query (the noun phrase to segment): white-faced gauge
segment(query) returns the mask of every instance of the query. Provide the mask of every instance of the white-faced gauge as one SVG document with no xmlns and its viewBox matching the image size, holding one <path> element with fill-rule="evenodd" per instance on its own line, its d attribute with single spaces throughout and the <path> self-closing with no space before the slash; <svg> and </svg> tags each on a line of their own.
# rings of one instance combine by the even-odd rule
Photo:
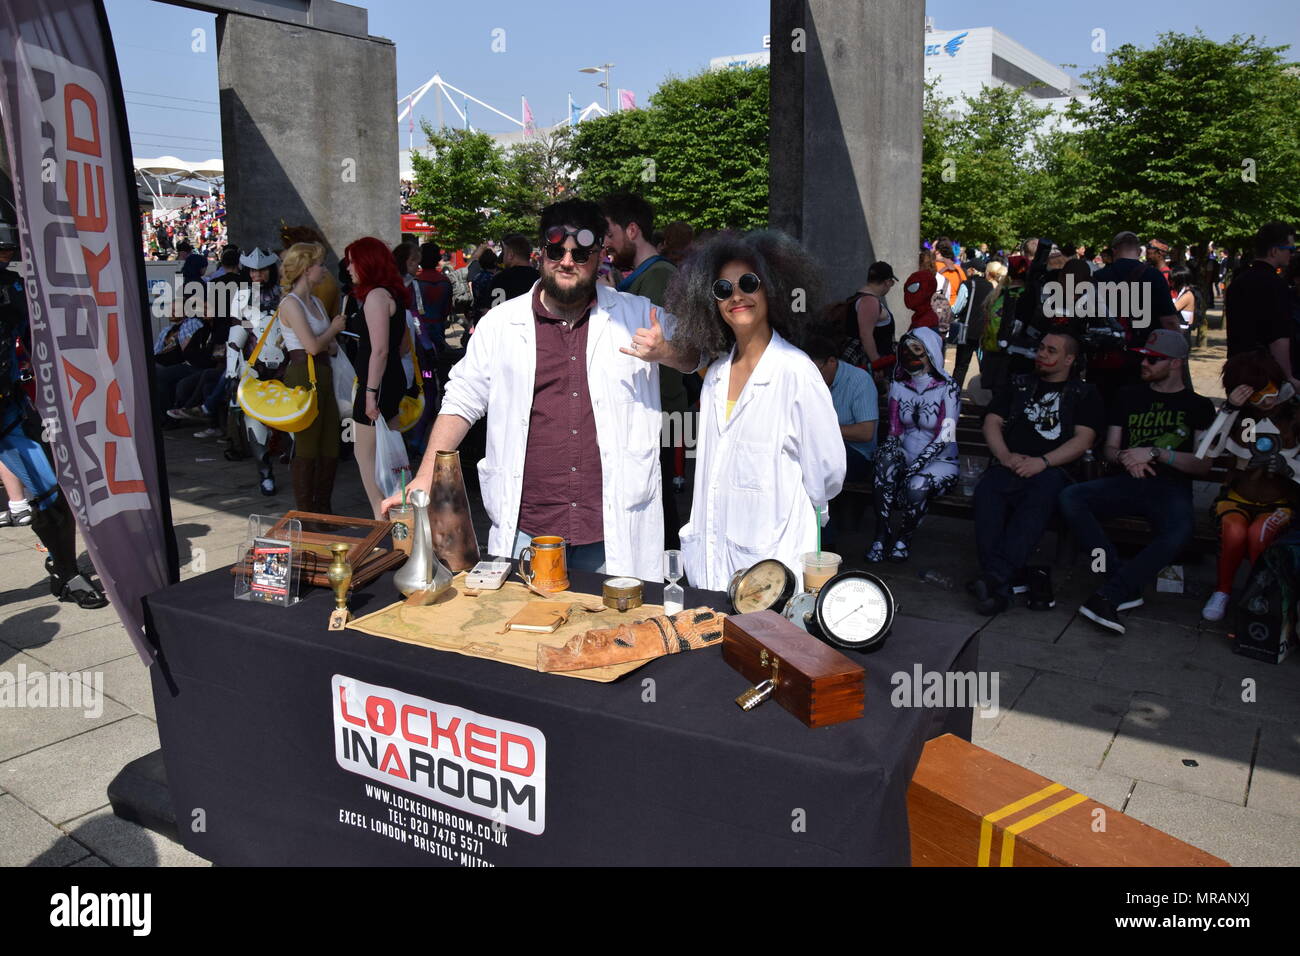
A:
<svg viewBox="0 0 1300 956">
<path fill-rule="evenodd" d="M 817 629 L 806 628 L 839 648 L 862 651 L 874 650 L 882 644 L 890 632 L 896 608 L 894 599 L 885 582 L 875 575 L 862 570 L 849 570 L 836 575 L 817 594 L 812 620 Z"/>
</svg>

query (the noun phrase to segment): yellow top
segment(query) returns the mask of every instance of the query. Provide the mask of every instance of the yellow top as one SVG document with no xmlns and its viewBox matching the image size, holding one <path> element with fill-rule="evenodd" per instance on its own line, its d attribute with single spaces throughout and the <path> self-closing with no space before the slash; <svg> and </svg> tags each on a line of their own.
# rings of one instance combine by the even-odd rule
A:
<svg viewBox="0 0 1300 956">
<path fill-rule="evenodd" d="M 737 400 L 726 400 L 726 415 L 727 421 L 729 421 L 735 406 Z"/>
</svg>

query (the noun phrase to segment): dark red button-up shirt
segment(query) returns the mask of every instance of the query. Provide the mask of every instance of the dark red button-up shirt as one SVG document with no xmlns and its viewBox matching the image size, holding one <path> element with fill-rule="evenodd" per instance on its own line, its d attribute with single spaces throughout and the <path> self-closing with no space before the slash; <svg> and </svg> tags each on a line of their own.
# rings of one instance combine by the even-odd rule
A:
<svg viewBox="0 0 1300 956">
<path fill-rule="evenodd" d="M 590 309 L 573 323 L 549 312 L 541 302 L 540 285 L 534 288 L 532 299 L 536 336 L 536 374 L 524 468 L 518 529 L 529 535 L 561 535 L 572 547 L 603 541 L 603 490 L 601 460 L 586 367 L 586 355 Z"/>
</svg>

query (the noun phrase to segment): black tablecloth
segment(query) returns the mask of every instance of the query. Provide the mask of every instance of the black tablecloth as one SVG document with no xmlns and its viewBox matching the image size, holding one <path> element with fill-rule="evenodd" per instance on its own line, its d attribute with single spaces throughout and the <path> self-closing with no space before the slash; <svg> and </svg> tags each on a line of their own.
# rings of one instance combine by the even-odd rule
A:
<svg viewBox="0 0 1300 956">
<path fill-rule="evenodd" d="M 900 617 L 883 649 L 860 658 L 868 674 L 865 718 L 812 731 L 773 701 L 745 714 L 733 700 L 749 683 L 723 661 L 717 648 L 664 657 L 608 685 L 556 676 L 362 634 L 326 630 L 332 594 L 309 587 L 304 601 L 288 609 L 233 600 L 231 574 L 221 569 L 150 595 L 145 604 L 159 662 L 152 670 L 156 709 L 169 786 L 186 848 L 219 864 L 902 864 L 910 861 L 905 796 L 925 739 L 950 731 L 969 738 L 971 710 L 890 706 L 891 673 L 975 669 L 976 643 L 966 628 Z M 391 689 L 447 712 L 456 707 L 484 716 L 480 738 L 502 742 L 501 721 L 523 724 L 545 739 L 530 778 L 541 834 L 499 824 L 487 808 L 452 809 L 439 791 L 421 788 L 422 798 L 398 786 L 401 760 L 385 764 L 385 783 L 344 768 L 335 751 L 350 728 L 341 722 L 335 677 Z M 493 780 L 491 749 L 478 749 L 437 772 L 445 791 L 454 794 L 460 772 L 479 769 L 478 796 L 486 802 L 506 794 Z M 350 607 L 358 617 L 399 599 L 389 575 L 354 594 Z M 725 595 L 688 589 L 686 606 L 726 606 Z M 600 576 L 570 572 L 574 590 L 598 593 Z M 646 602 L 659 602 L 662 586 L 646 584 Z M 365 725 L 359 704 L 352 702 L 352 721 Z M 512 763 L 522 764 L 524 751 L 514 745 Z"/>
</svg>

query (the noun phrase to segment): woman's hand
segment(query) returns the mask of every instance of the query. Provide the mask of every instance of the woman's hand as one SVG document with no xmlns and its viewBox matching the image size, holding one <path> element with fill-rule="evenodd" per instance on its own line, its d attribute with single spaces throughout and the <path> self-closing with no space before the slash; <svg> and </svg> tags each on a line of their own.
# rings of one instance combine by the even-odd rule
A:
<svg viewBox="0 0 1300 956">
<path fill-rule="evenodd" d="M 336 335 L 345 330 L 347 321 L 346 316 L 340 313 L 339 315 L 335 316 L 330 325 L 330 330 Z"/>
<path fill-rule="evenodd" d="M 1239 408 L 1245 405 L 1255 391 L 1252 385 L 1244 384 L 1235 388 L 1228 396 L 1228 403 Z"/>
<path fill-rule="evenodd" d="M 365 410 L 366 416 L 372 424 L 378 419 L 380 413 L 378 407 L 376 394 L 368 391 L 366 395 Z"/>
</svg>

